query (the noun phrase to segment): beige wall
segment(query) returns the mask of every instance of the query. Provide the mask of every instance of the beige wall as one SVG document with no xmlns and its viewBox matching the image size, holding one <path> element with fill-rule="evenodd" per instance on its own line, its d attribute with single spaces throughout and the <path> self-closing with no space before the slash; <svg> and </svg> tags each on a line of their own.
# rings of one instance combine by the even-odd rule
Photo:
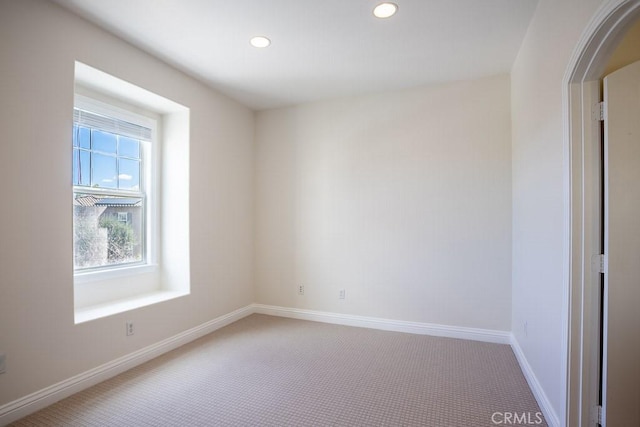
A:
<svg viewBox="0 0 640 427">
<path fill-rule="evenodd" d="M 259 303 L 377 317 L 506 331 L 510 330 L 511 174 L 509 79 L 506 75 L 475 80 L 265 111 L 257 114 L 256 167 L 256 290 Z M 297 296 L 297 285 L 305 285 L 305 296 Z M 338 300 L 339 289 L 346 289 L 346 299 Z"/>
<path fill-rule="evenodd" d="M 47 1 L 31 0 L 3 0 L 0 4 L 0 204 L 0 353 L 7 354 L 7 373 L 0 375 L 0 406 L 6 403 L 201 324 L 254 302 L 252 269 L 253 153 L 254 117 L 250 110 L 219 95 L 203 85 Z M 190 108 L 190 199 L 191 295 L 134 311 L 80 324 L 74 325 L 72 253 L 71 161 L 70 148 L 75 60 L 91 65 Z M 126 338 L 124 326 L 127 319 L 136 322 L 136 335 Z"/>
<path fill-rule="evenodd" d="M 512 70 L 511 83 L 512 96 L 513 206 L 513 302 L 512 331 L 558 420 L 562 423 L 565 415 L 566 379 L 564 368 L 567 357 L 564 347 L 566 339 L 563 335 L 567 304 L 564 298 L 567 277 L 568 260 L 565 256 L 568 248 L 565 233 L 569 226 L 566 221 L 570 201 L 567 184 L 568 161 L 564 138 L 562 82 L 573 51 L 589 21 L 602 0 L 540 0 L 536 12 Z"/>
</svg>

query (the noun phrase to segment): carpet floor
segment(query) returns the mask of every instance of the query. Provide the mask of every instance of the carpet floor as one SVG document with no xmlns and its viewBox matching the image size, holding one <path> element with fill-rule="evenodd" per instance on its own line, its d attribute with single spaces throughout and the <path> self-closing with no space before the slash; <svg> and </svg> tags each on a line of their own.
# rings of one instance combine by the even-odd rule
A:
<svg viewBox="0 0 640 427">
<path fill-rule="evenodd" d="M 505 345 L 350 327 L 260 315 L 251 315 L 195 341 L 65 399 L 16 422 L 11 426 L 375 426 L 394 426 L 475 427 L 505 425 L 506 420 L 521 420 L 508 425 L 526 425 L 547 426 L 510 347 Z"/>
</svg>

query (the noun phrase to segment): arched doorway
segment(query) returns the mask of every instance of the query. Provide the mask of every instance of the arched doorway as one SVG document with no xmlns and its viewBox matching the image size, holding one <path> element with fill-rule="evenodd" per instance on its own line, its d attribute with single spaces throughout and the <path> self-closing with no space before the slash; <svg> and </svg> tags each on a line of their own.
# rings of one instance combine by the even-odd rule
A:
<svg viewBox="0 0 640 427">
<path fill-rule="evenodd" d="M 608 59 L 624 34 L 640 16 L 640 0 L 612 0 L 604 4 L 585 30 L 567 70 L 563 83 L 566 115 L 564 119 L 567 162 L 565 168 L 569 184 L 568 202 L 571 221 L 567 231 L 570 264 L 569 269 L 567 336 L 567 425 L 591 426 L 597 418 L 597 408 L 599 403 L 600 325 L 600 285 L 601 275 L 599 266 L 602 249 L 602 196 L 601 183 L 602 161 L 600 123 L 592 117 L 599 112 L 594 107 L 601 99 L 601 82 Z"/>
</svg>

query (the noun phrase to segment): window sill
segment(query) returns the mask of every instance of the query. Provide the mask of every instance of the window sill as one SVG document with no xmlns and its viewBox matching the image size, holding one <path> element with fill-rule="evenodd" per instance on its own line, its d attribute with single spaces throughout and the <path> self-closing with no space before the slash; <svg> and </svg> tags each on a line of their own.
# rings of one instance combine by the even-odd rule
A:
<svg viewBox="0 0 640 427">
<path fill-rule="evenodd" d="M 181 297 L 189 294 L 189 292 L 179 291 L 157 291 L 133 297 L 98 305 L 81 308 L 75 310 L 75 324 L 82 323 L 112 315 L 143 307 Z"/>
</svg>

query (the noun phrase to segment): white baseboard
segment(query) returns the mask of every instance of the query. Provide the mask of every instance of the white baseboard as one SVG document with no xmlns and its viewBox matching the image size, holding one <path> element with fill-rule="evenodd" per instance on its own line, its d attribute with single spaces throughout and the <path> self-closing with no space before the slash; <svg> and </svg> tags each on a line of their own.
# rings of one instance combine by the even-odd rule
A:
<svg viewBox="0 0 640 427">
<path fill-rule="evenodd" d="M 265 305 L 259 304 L 253 304 L 254 312 L 262 314 L 328 323 L 383 330 L 435 336 L 454 338 L 487 342 L 505 344 L 510 344 L 510 332 L 500 331 L 425 323 L 394 320 L 336 313 Z"/>
<path fill-rule="evenodd" d="M 560 427 L 559 419 L 526 359 L 516 339 L 510 332 L 395 320 L 319 311 L 255 304 L 251 304 L 157 343 L 21 398 L 0 407 L 0 427 L 8 424 L 71 395 L 106 380 L 134 367 L 234 322 L 254 313 L 351 326 L 383 330 L 505 344 L 510 344 L 525 376 L 550 426 Z"/>
<path fill-rule="evenodd" d="M 75 376 L 4 405 L 0 407 L 0 427 L 8 424 L 71 395 L 117 375 L 145 362 L 212 332 L 249 315 L 253 314 L 254 308 L 250 305 L 219 317 L 169 338 Z"/>
<path fill-rule="evenodd" d="M 516 357 L 527 381 L 544 415 L 547 422 L 550 427 L 560 427 L 560 423 L 559 418 L 538 380 L 526 358 L 523 351 L 514 335 L 510 333 L 510 343 Z"/>
</svg>

